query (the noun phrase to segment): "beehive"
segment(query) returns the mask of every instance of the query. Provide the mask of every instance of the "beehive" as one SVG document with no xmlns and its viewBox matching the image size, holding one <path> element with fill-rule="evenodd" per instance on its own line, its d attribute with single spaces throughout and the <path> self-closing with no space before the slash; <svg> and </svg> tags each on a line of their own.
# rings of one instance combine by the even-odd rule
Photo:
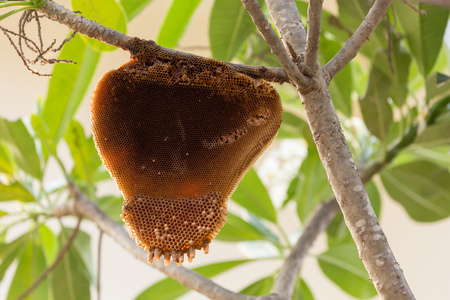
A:
<svg viewBox="0 0 450 300">
<path fill-rule="evenodd" d="M 167 265 L 171 258 L 179 265 L 183 262 L 185 253 L 190 262 L 194 257 L 196 250 L 208 251 L 209 244 L 225 223 L 227 202 L 243 176 L 276 135 L 282 119 L 282 108 L 278 94 L 272 86 L 263 80 L 257 80 L 236 72 L 233 68 L 219 61 L 190 55 L 162 55 L 142 41 L 136 39 L 134 58 L 124 65 L 103 75 L 96 87 L 91 105 L 91 125 L 96 146 L 103 163 L 115 180 L 125 199 L 121 216 L 137 244 L 149 251 L 149 263 L 163 255 Z"/>
</svg>

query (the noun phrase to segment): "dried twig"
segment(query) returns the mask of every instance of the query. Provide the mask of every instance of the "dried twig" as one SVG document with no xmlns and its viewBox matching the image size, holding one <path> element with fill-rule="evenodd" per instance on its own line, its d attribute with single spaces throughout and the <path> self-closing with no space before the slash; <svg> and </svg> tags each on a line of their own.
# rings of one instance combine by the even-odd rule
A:
<svg viewBox="0 0 450 300">
<path fill-rule="evenodd" d="M 74 37 L 75 32 L 67 38 L 61 42 L 59 46 L 55 47 L 56 39 L 48 46 L 44 48 L 42 36 L 42 28 L 39 20 L 43 17 L 37 14 L 36 10 L 25 10 L 23 13 L 19 21 L 19 28 L 17 33 L 0 26 L 0 30 L 4 33 L 28 70 L 33 74 L 40 76 L 51 76 L 51 74 L 40 73 L 29 66 L 38 62 L 42 65 L 58 63 L 70 63 L 74 64 L 75 62 L 69 60 L 61 59 L 48 58 L 45 56 L 49 53 L 56 52 L 60 50 L 64 44 Z M 34 20 L 36 21 L 38 43 L 29 38 L 26 33 L 26 24 Z M 23 44 L 30 51 L 37 54 L 33 59 L 27 58 Z M 17 44 L 13 41 L 12 35 L 18 38 Z"/>
</svg>

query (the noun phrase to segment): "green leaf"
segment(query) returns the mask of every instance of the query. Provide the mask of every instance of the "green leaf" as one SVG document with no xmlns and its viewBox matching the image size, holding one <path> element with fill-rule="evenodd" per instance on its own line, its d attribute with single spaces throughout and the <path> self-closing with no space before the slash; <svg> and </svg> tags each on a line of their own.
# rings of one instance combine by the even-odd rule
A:
<svg viewBox="0 0 450 300">
<path fill-rule="evenodd" d="M 57 156 L 57 152 L 56 147 L 48 132 L 44 123 L 41 118 L 37 115 L 33 114 L 31 117 L 31 123 L 34 130 L 37 136 L 41 142 L 43 148 L 44 158 L 47 159 L 48 155 L 49 154 L 50 154 L 56 157 Z"/>
<path fill-rule="evenodd" d="M 263 65 L 267 67 L 281 67 L 281 65 L 275 56 L 271 52 L 269 47 L 259 32 L 252 32 L 245 40 L 242 45 L 238 50 L 235 56 L 235 58 L 244 64 L 251 65 Z M 279 89 L 276 90 L 279 92 Z"/>
<path fill-rule="evenodd" d="M 300 138 L 304 137 L 305 132 L 309 130 L 308 124 L 304 120 L 301 115 L 300 111 L 296 106 L 295 108 L 290 105 L 283 105 L 283 114 L 281 126 L 277 135 L 277 138 Z M 307 139 L 311 134 L 308 135 L 304 138 Z"/>
<path fill-rule="evenodd" d="M 19 182 L 15 182 L 9 185 L 4 185 L 0 182 L 0 201 L 13 201 L 15 200 L 25 202 L 32 202 L 36 201 L 35 197 L 21 184 Z"/>
<path fill-rule="evenodd" d="M 14 170 L 13 167 L 12 156 L 8 148 L 6 148 L 1 142 L 0 144 L 0 172 L 9 174 L 13 174 Z"/>
<path fill-rule="evenodd" d="M 297 202 L 297 212 L 299 217 L 302 222 L 306 222 L 307 219 L 311 212 L 313 212 L 317 204 L 329 198 L 332 194 L 328 181 L 327 176 L 316 149 L 312 147 L 309 147 L 307 156 L 301 164 L 297 178 L 294 178 L 289 189 L 291 190 L 292 198 Z"/>
<path fill-rule="evenodd" d="M 329 250 L 319 255 L 318 258 L 319 266 L 327 277 L 339 286 L 342 290 L 355 297 L 361 299 L 371 298 L 377 294 L 373 284 L 369 279 L 369 276 L 358 256 L 357 250 L 355 244 L 345 244 L 330 248 Z"/>
<path fill-rule="evenodd" d="M 394 4 L 395 11 L 397 15 L 397 19 L 401 26 L 408 42 L 409 48 L 418 66 L 420 71 L 424 77 L 432 70 L 437 58 L 442 45 L 443 38 L 449 15 L 449 10 L 445 8 L 426 4 L 411 3 L 417 9 L 426 11 L 427 15 L 417 13 L 407 5 L 399 2 Z"/>
<path fill-rule="evenodd" d="M 17 258 L 21 257 L 26 248 L 25 245 L 29 238 L 29 233 L 26 233 L 15 240 L 7 244 L 0 244 L 0 280 L 1 282 L 5 274 L 5 273 L 14 261 Z"/>
<path fill-rule="evenodd" d="M 98 0 L 94 1 L 86 0 L 72 0 L 72 6 L 73 10 L 82 12 L 83 17 L 92 20 L 106 27 L 117 31 L 126 34 L 127 26 L 125 16 L 121 6 L 114 0 Z M 98 51 L 111 51 L 117 49 L 116 47 L 105 44 L 97 40 L 88 37 L 82 34 L 81 38 L 95 49 Z"/>
<path fill-rule="evenodd" d="M 156 43 L 164 47 L 171 48 L 175 48 L 180 39 L 185 31 L 188 24 L 193 14 L 201 0 L 174 0 L 162 26 L 159 33 Z"/>
<path fill-rule="evenodd" d="M 0 211 L 0 218 L 9 214 L 9 213 L 2 211 Z"/>
<path fill-rule="evenodd" d="M 58 251 L 58 239 L 56 235 L 46 226 L 43 223 L 39 228 L 38 230 L 40 239 L 41 242 L 44 255 L 47 262 L 49 264 L 53 263 L 57 255 Z"/>
<path fill-rule="evenodd" d="M 231 61 L 242 44 L 252 32 L 254 32 L 256 29 L 249 15 L 240 1 L 219 0 L 215 0 L 210 17 L 209 35 L 211 51 L 214 58 L 225 61 Z M 261 0 L 260 3 L 264 3 Z"/>
<path fill-rule="evenodd" d="M 429 148 L 415 147 L 411 147 L 404 151 L 395 159 L 394 163 L 398 165 L 408 162 L 419 160 L 425 160 L 440 166 L 443 167 L 450 168 L 450 155 L 448 155 L 448 146 L 439 146 L 441 147 Z"/>
<path fill-rule="evenodd" d="M 449 98 L 450 92 L 450 80 L 443 80 L 443 74 L 442 74 L 438 72 L 434 72 L 433 74 L 429 75 L 426 79 L 425 85 L 426 89 L 427 97 L 431 99 L 435 98 L 436 99 L 440 99 L 437 101 L 443 101 L 445 97 Z"/>
<path fill-rule="evenodd" d="M 430 222 L 440 220 L 450 216 L 450 174 L 448 170 L 427 161 L 414 161 L 390 169 L 384 170 L 381 174 L 382 181 L 386 190 L 392 198 L 403 206 L 412 219 L 419 221 L 424 222 Z"/>
<path fill-rule="evenodd" d="M 154 0 L 120 0 L 120 3 L 124 10 L 128 18 L 128 21 L 132 20 L 135 17 Z"/>
<path fill-rule="evenodd" d="M 352 105 L 351 96 L 353 84 L 352 73 L 351 65 L 347 65 L 334 77 L 329 86 L 329 90 L 333 101 L 333 103 L 336 109 L 341 112 L 348 117 L 350 117 L 352 113 Z M 321 56 L 320 56 L 322 63 L 325 63 L 332 59 L 336 53 L 340 50 L 342 46 L 338 43 L 334 41 L 326 39 L 321 37 L 320 42 L 320 52 Z"/>
<path fill-rule="evenodd" d="M 166 278 L 154 284 L 145 290 L 134 299 L 137 300 L 148 300 L 152 299 L 165 300 L 171 300 L 176 299 L 190 291 L 180 283 L 170 278 Z M 249 260 L 239 260 L 235 261 L 230 261 L 226 262 L 214 263 L 209 265 L 196 268 L 192 270 L 208 278 L 210 278 L 228 270 L 244 263 L 249 262 Z"/>
<path fill-rule="evenodd" d="M 226 223 L 216 238 L 217 239 L 222 241 L 233 242 L 241 241 L 258 240 L 270 240 L 270 237 L 267 237 L 256 228 L 252 225 L 235 215 L 229 212 L 227 216 L 227 220 Z"/>
<path fill-rule="evenodd" d="M 34 283 L 42 274 L 46 268 L 45 258 L 42 249 L 37 244 L 30 240 L 23 255 L 21 256 L 13 279 L 8 292 L 7 300 L 11 300 L 16 299 Z M 50 294 L 48 277 L 39 285 L 26 299 L 29 300 L 34 300 L 49 299 Z"/>
<path fill-rule="evenodd" d="M 39 158 L 37 154 L 35 144 L 33 139 L 21 119 L 14 122 L 8 121 L 0 117 L 0 141 L 2 141 L 8 145 L 14 157 L 15 161 L 20 168 L 37 179 L 41 178 L 41 170 Z"/>
<path fill-rule="evenodd" d="M 365 124 L 371 133 L 378 138 L 381 142 L 385 142 L 391 125 L 393 120 L 392 110 L 388 102 L 388 99 L 391 82 L 390 78 L 377 68 L 373 67 L 370 75 L 368 88 L 364 97 L 359 103 Z"/>
<path fill-rule="evenodd" d="M 450 145 L 450 123 L 442 123 L 429 126 L 419 135 L 414 144 L 423 147 L 433 147 L 446 145 Z"/>
<path fill-rule="evenodd" d="M 101 54 L 97 52 L 85 44 L 77 34 L 69 43 L 65 44 L 59 56 L 60 59 L 70 59 L 77 62 L 77 64 L 56 64 L 53 70 L 53 75 L 50 81 L 47 97 L 43 108 L 42 117 L 48 127 L 50 136 L 53 140 L 55 144 L 63 137 L 71 121 L 81 102 L 91 80 Z"/>
<path fill-rule="evenodd" d="M 314 297 L 312 293 L 306 283 L 302 279 L 298 278 L 296 284 L 294 288 L 294 291 L 292 299 L 297 300 L 314 300 Z"/>
<path fill-rule="evenodd" d="M 122 212 L 123 200 L 124 202 L 123 197 L 119 196 L 120 197 L 114 196 L 105 196 L 98 199 L 98 205 L 101 210 L 110 217 L 115 220 L 119 222 L 123 222 L 120 216 Z"/>
<path fill-rule="evenodd" d="M 74 173 L 86 182 L 89 187 L 94 187 L 94 177 L 96 172 L 101 165 L 101 161 L 99 157 L 92 138 L 86 138 L 83 127 L 76 121 L 72 120 L 65 135 L 65 139 L 71 152 L 74 162 Z"/>
<path fill-rule="evenodd" d="M 274 276 L 272 275 L 267 277 L 266 277 L 259 280 L 253 283 L 240 291 L 239 293 L 246 295 L 255 296 L 259 296 L 268 295 L 271 293 L 274 282 Z"/>
<path fill-rule="evenodd" d="M 391 82 L 389 94 L 395 104 L 400 107 L 405 103 L 408 92 L 409 75 L 409 71 L 411 63 L 411 56 L 404 46 L 401 40 L 397 39 L 394 34 L 393 38 L 391 51 L 379 51 L 375 54 L 373 66 L 377 68 L 385 74 L 388 78 L 389 76 Z"/>
<path fill-rule="evenodd" d="M 61 299 L 74 300 L 83 299 L 90 300 L 90 283 L 89 274 L 77 248 L 72 245 L 52 272 L 51 280 L 54 299 Z M 65 229 L 64 233 L 60 234 L 60 242 L 61 248 L 67 241 L 68 236 Z"/>
<path fill-rule="evenodd" d="M 277 220 L 275 210 L 269 195 L 265 187 L 259 178 L 255 170 L 252 167 L 247 173 L 240 182 L 236 190 L 232 196 L 232 200 L 245 208 L 256 215 L 261 217 L 272 222 L 276 223 Z"/>
<path fill-rule="evenodd" d="M 400 107 L 405 103 L 408 93 L 408 83 L 409 69 L 411 62 L 411 58 L 410 54 L 406 51 L 400 42 L 395 39 L 394 38 L 394 42 L 392 51 L 391 56 L 393 72 L 388 72 L 392 82 L 392 86 L 390 91 L 390 95 L 393 101 L 396 105 Z"/>
<path fill-rule="evenodd" d="M 84 231 L 80 229 L 77 234 L 72 246 L 76 249 L 85 267 L 85 273 L 87 270 L 86 276 L 93 282 L 95 272 L 94 271 L 94 266 L 92 257 L 91 244 L 91 236 Z M 67 234 L 72 234 L 73 230 L 71 229 L 67 229 Z"/>
</svg>

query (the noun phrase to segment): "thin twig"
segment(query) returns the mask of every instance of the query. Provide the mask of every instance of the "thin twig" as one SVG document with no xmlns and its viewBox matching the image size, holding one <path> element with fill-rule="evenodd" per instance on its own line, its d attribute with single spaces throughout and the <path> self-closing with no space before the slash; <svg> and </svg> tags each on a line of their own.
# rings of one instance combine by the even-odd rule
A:
<svg viewBox="0 0 450 300">
<path fill-rule="evenodd" d="M 312 73 L 318 72 L 315 70 L 319 68 L 318 61 L 318 56 L 321 28 L 322 8 L 323 0 L 311 0 L 308 7 L 308 17 L 307 22 L 308 26 L 307 35 L 307 39 L 305 53 L 305 65 L 308 69 L 312 69 Z"/>
<path fill-rule="evenodd" d="M 8 39 L 22 61 L 27 69 L 33 74 L 40 76 L 51 76 L 51 74 L 43 74 L 39 72 L 32 69 L 29 65 L 27 60 L 15 44 L 11 37 L 10 38 L 10 34 L 14 35 L 18 35 L 18 34 L 8 30 L 7 29 L 0 26 L 0 30 L 2 30 L 5 35 Z"/>
<path fill-rule="evenodd" d="M 386 14 L 387 11 L 393 0 L 377 0 L 374 4 L 365 18 L 352 37 L 348 39 L 342 48 L 323 68 L 326 73 L 328 73 L 331 79 L 345 67 L 357 54 Z"/>
<path fill-rule="evenodd" d="M 403 0 L 401 1 L 415 12 L 419 14 L 425 15 L 429 15 L 428 14 L 425 10 L 420 10 L 418 9 L 406 0 Z"/>
<path fill-rule="evenodd" d="M 298 274 L 304 258 L 308 252 L 313 243 L 321 232 L 326 229 L 339 210 L 335 197 L 327 202 L 320 205 L 316 212 L 309 222 L 298 241 L 291 250 L 290 254 L 285 260 L 275 283 L 273 292 L 284 299 L 291 299 Z"/>
<path fill-rule="evenodd" d="M 51 74 L 43 74 L 31 68 L 30 65 L 35 65 L 38 61 L 42 65 L 58 63 L 75 63 L 69 60 L 49 58 L 45 56 L 50 52 L 55 52 L 60 50 L 62 46 L 74 36 L 74 34 L 64 40 L 59 47 L 55 48 L 56 40 L 53 41 L 45 50 L 42 37 L 42 28 L 39 19 L 44 16 L 37 14 L 36 10 L 25 10 L 23 13 L 19 21 L 19 28 L 17 33 L 0 26 L 0 28 L 6 36 L 28 70 L 39 76 L 51 76 Z M 27 36 L 25 27 L 27 23 L 32 22 L 30 21 L 35 20 L 37 24 L 37 29 L 38 43 L 29 38 Z M 36 58 L 32 59 L 27 58 L 24 50 L 27 49 L 36 54 Z M 18 38 L 17 46 L 11 36 L 14 36 Z M 24 42 L 25 48 L 23 45 Z"/>
<path fill-rule="evenodd" d="M 59 252 L 55 260 L 34 283 L 24 292 L 17 298 L 17 300 L 21 300 L 26 298 L 35 289 L 42 283 L 49 274 L 53 271 L 69 249 L 73 242 L 79 230 L 79 229 L 82 219 L 81 215 L 80 217 L 79 215 L 77 224 L 68 240 L 61 250 Z"/>
<path fill-rule="evenodd" d="M 101 298 L 101 254 L 103 235 L 103 231 L 100 230 L 100 233 L 98 241 L 97 261 L 97 300 L 100 300 Z"/>
<path fill-rule="evenodd" d="M 306 93 L 312 87 L 312 81 L 307 77 L 302 74 L 287 53 L 285 48 L 262 11 L 259 3 L 255 0 L 241 0 L 245 8 L 250 15 L 254 23 L 271 49 L 272 54 L 274 54 L 291 77 L 291 78 L 298 86 L 298 88 Z"/>
<path fill-rule="evenodd" d="M 388 63 L 391 73 L 394 74 L 395 72 L 395 70 L 392 63 L 392 51 L 393 41 L 391 35 L 390 21 L 388 13 L 386 15 L 386 26 L 387 44 L 387 51 L 386 49 L 387 55 Z"/>
</svg>

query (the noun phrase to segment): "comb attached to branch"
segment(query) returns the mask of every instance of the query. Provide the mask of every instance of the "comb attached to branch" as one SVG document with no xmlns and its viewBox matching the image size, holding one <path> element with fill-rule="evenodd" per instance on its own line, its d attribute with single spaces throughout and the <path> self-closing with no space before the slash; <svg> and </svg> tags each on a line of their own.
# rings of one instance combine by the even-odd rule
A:
<svg viewBox="0 0 450 300">
<path fill-rule="evenodd" d="M 149 252 L 149 262 L 164 256 L 166 266 L 171 259 L 179 265 L 184 261 L 184 253 L 190 262 L 195 257 L 195 250 L 204 250 L 207 254 L 210 241 L 218 234 L 226 219 L 227 211 L 227 201 L 244 175 L 277 134 L 282 118 L 282 107 L 278 94 L 272 86 L 263 80 L 251 78 L 220 61 L 189 55 L 162 55 L 145 41 L 134 39 L 130 48 L 134 58 L 119 68 L 108 72 L 98 82 L 91 104 L 91 125 L 97 149 L 105 166 L 115 180 L 125 199 L 122 217 L 136 243 Z"/>
</svg>

